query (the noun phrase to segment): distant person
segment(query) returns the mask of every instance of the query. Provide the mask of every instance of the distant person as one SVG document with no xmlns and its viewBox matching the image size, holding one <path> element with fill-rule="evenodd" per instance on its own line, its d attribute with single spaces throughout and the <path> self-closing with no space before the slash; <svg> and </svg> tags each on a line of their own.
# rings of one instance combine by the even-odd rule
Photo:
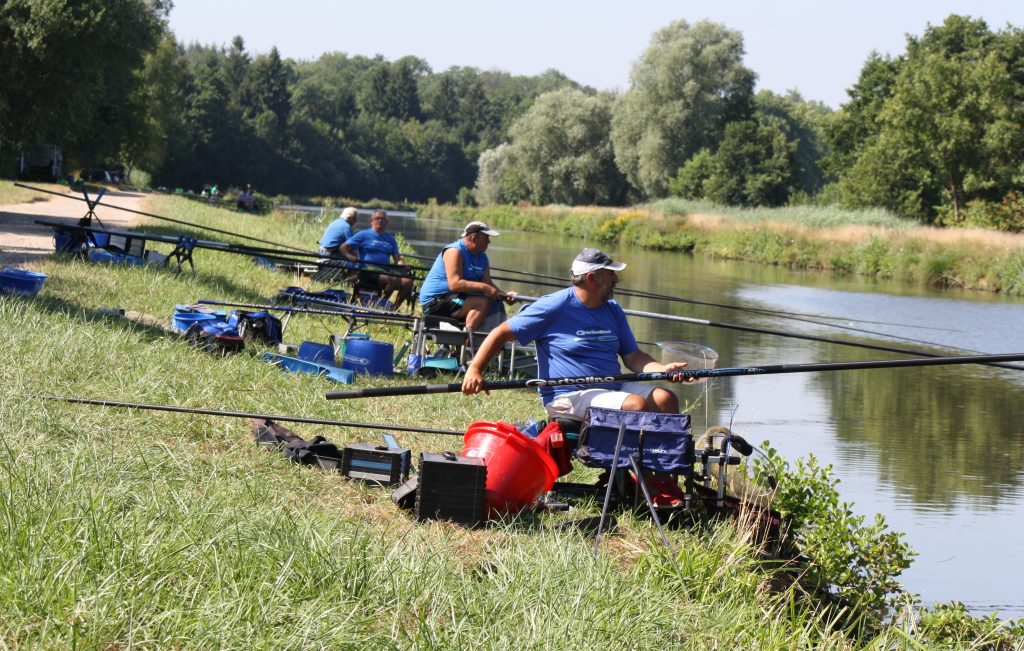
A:
<svg viewBox="0 0 1024 651">
<path fill-rule="evenodd" d="M 328 225 L 319 241 L 319 254 L 325 258 L 344 258 L 340 250 L 342 245 L 354 235 L 353 228 L 357 222 L 358 214 L 357 209 L 353 207 L 346 207 L 335 220 Z"/>
<path fill-rule="evenodd" d="M 399 309 L 404 303 L 411 303 L 413 284 L 411 273 L 401 254 L 395 236 L 385 231 L 389 220 L 385 211 L 378 210 L 373 213 L 370 228 L 358 232 L 341 245 L 341 252 L 347 259 L 360 263 L 359 282 L 380 286 L 384 298 L 390 297 L 394 291 L 398 294 L 395 303 L 395 309 Z"/>
<path fill-rule="evenodd" d="M 252 212 L 255 207 L 255 196 L 253 192 L 251 184 L 247 184 L 244 190 L 239 194 L 236 205 L 238 209 Z"/>
<path fill-rule="evenodd" d="M 516 292 L 503 293 L 491 280 L 489 260 L 486 254 L 491 238 L 499 235 L 498 231 L 492 230 L 485 222 L 473 221 L 465 227 L 459 239 L 445 247 L 434 262 L 421 287 L 419 300 L 425 315 L 456 318 L 465 323 L 466 330 L 477 331 L 483 327 L 493 301 L 502 300 L 510 304 L 514 303 L 517 296 Z"/>
</svg>

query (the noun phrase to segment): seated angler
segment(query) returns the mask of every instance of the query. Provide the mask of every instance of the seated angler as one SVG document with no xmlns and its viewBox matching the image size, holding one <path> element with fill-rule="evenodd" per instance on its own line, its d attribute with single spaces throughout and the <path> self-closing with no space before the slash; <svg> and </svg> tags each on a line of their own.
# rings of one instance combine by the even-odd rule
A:
<svg viewBox="0 0 1024 651">
<path fill-rule="evenodd" d="M 434 262 L 422 285 L 420 292 L 420 302 L 425 315 L 454 318 L 464 322 L 467 331 L 481 331 L 494 300 L 502 300 L 509 304 L 514 303 L 518 294 L 514 292 L 503 293 L 493 282 L 490 275 L 489 259 L 486 254 L 491 238 L 500 235 L 497 231 L 491 230 L 484 222 L 474 221 L 467 225 L 458 240 L 446 246 Z"/>
<path fill-rule="evenodd" d="M 467 369 L 462 386 L 463 394 L 472 395 L 484 390 L 483 371 L 505 344 L 514 340 L 524 345 L 535 343 L 538 357 L 538 377 L 600 377 L 618 374 L 621 369 L 620 362 L 633 372 L 678 372 L 687 365 L 683 362 L 662 364 L 640 349 L 622 309 L 612 297 L 618 278 L 617 273 L 627 267 L 597 249 L 585 248 L 571 264 L 571 287 L 542 297 L 490 332 Z M 619 410 L 679 413 L 679 403 L 675 392 L 643 382 L 627 382 L 585 386 L 567 385 L 539 388 L 541 400 L 550 418 L 582 421 L 590 406 Z M 683 505 L 685 497 L 675 476 L 658 474 L 647 477 L 655 506 L 673 508 Z M 674 374 L 672 382 L 693 381 L 680 374 Z"/>
<path fill-rule="evenodd" d="M 358 216 L 357 209 L 353 207 L 346 207 L 335 220 L 328 225 L 319 241 L 319 254 L 324 258 L 345 259 L 340 251 L 341 245 L 353 236 L 353 230 Z"/>
<path fill-rule="evenodd" d="M 390 297 L 393 292 L 397 292 L 394 309 L 398 309 L 406 302 L 411 303 L 413 280 L 411 274 L 401 254 L 395 237 L 386 231 L 388 220 L 386 212 L 382 210 L 376 210 L 371 219 L 371 228 L 359 231 L 341 245 L 340 251 L 344 257 L 360 264 L 359 282 L 380 286 L 384 298 Z"/>
</svg>

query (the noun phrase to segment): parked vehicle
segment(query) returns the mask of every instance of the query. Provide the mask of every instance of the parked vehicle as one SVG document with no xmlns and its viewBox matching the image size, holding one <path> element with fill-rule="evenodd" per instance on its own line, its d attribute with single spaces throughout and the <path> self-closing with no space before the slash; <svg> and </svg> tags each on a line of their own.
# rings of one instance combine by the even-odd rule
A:
<svg viewBox="0 0 1024 651">
<path fill-rule="evenodd" d="M 55 181 L 61 176 L 63 160 L 62 151 L 60 147 L 50 144 L 29 145 L 22 149 L 19 162 L 19 178 L 28 180 Z"/>
</svg>

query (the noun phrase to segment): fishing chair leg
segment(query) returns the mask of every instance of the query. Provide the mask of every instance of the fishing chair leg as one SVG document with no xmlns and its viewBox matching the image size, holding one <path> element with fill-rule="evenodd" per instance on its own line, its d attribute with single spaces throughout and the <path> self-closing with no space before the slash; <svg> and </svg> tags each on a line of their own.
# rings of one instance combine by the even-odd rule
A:
<svg viewBox="0 0 1024 651">
<path fill-rule="evenodd" d="M 630 465 L 636 478 L 636 482 L 659 533 L 665 547 L 668 548 L 670 544 L 665 533 L 653 501 L 639 462 L 636 455 L 630 455 L 629 459 Z"/>
<path fill-rule="evenodd" d="M 600 538 L 603 531 L 607 516 L 612 492 L 614 486 L 619 457 L 626 428 L 625 422 L 621 423 L 619 428 L 613 455 L 612 463 L 599 522 L 595 537 L 593 552 L 595 558 L 599 548 Z"/>
</svg>

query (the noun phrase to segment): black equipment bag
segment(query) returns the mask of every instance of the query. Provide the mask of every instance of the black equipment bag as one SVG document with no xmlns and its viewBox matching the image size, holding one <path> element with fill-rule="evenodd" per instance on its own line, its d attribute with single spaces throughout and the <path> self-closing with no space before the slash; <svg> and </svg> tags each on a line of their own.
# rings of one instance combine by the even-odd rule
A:
<svg viewBox="0 0 1024 651">
<path fill-rule="evenodd" d="M 280 451 L 291 461 L 304 465 L 316 465 L 325 470 L 332 471 L 338 470 L 341 464 L 342 458 L 341 452 L 337 446 L 321 436 L 317 436 L 310 440 L 306 440 L 275 422 L 263 419 L 253 419 L 253 431 L 256 443 Z"/>
<path fill-rule="evenodd" d="M 689 415 L 652 412 L 629 411 L 592 407 L 588 409 L 575 456 L 589 467 L 612 468 L 615 446 L 620 426 L 626 424 L 623 440 L 616 467 L 628 467 L 628 458 L 635 454 L 640 458 L 643 467 L 651 471 L 688 476 L 692 474 L 694 456 Z"/>
<path fill-rule="evenodd" d="M 205 351 L 218 354 L 230 354 L 239 352 L 244 349 L 244 341 L 238 334 L 238 330 L 222 321 L 198 321 L 191 324 L 185 334 L 190 345 Z"/>
<path fill-rule="evenodd" d="M 268 345 L 276 345 L 281 343 L 283 339 L 283 328 L 281 320 L 266 311 L 249 312 L 237 310 L 232 313 L 229 323 L 236 325 L 239 335 L 245 343 L 251 343 L 255 340 Z"/>
</svg>

